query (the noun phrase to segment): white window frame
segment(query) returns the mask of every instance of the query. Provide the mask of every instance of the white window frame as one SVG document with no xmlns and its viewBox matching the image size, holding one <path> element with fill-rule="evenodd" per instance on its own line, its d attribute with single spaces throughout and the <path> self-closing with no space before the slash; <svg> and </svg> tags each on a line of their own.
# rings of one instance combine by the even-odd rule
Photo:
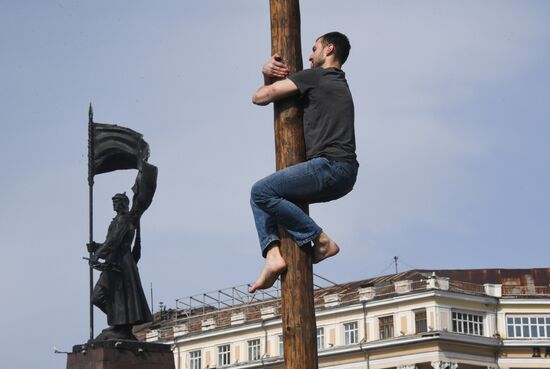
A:
<svg viewBox="0 0 550 369">
<path fill-rule="evenodd" d="M 323 350 L 325 347 L 324 332 L 324 328 L 322 327 L 318 327 L 317 330 L 317 349 L 319 350 Z"/>
<path fill-rule="evenodd" d="M 227 366 L 231 364 L 231 358 L 230 351 L 231 353 L 231 348 L 230 344 L 224 344 L 226 345 L 222 345 L 218 346 L 218 367 L 220 367 Z"/>
<path fill-rule="evenodd" d="M 480 336 L 484 336 L 485 334 L 484 320 L 485 316 L 483 313 L 470 311 L 453 310 L 451 314 L 451 324 L 452 332 L 457 333 Z"/>
<path fill-rule="evenodd" d="M 359 343 L 358 342 L 358 322 L 357 321 L 353 322 L 344 323 L 344 341 L 345 345 L 350 345 Z"/>
<path fill-rule="evenodd" d="M 261 356 L 260 345 L 260 339 L 254 339 L 248 341 L 248 360 L 251 361 L 255 361 L 260 360 Z"/>
<path fill-rule="evenodd" d="M 197 350 L 189 352 L 189 369 L 201 369 L 201 363 L 202 355 L 201 350 Z"/>
<path fill-rule="evenodd" d="M 283 335 L 279 335 L 279 352 L 280 356 L 284 356 L 284 337 Z"/>
<path fill-rule="evenodd" d="M 519 339 L 546 339 L 550 338 L 550 315 L 544 314 L 506 314 L 506 330 L 508 338 Z"/>
</svg>

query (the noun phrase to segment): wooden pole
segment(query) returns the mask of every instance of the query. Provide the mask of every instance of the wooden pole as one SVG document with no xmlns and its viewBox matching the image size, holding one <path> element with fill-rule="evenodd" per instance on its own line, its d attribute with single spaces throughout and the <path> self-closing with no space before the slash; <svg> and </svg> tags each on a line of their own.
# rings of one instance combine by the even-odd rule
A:
<svg viewBox="0 0 550 369">
<path fill-rule="evenodd" d="M 313 293 L 312 251 L 310 247 L 299 248 L 288 236 L 284 230 L 280 228 L 281 242 L 281 253 L 287 264 L 287 272 L 282 275 L 282 311 L 284 346 L 285 369 L 318 369 L 316 337 L 316 324 Z M 272 43 L 272 54 L 278 53 L 289 67 L 291 73 L 302 70 L 302 63 L 300 29 L 299 0 L 270 0 L 271 29 Z M 277 170 L 305 161 L 305 145 L 302 121 L 303 115 L 302 110 L 298 107 L 296 99 L 293 98 L 274 103 L 276 162 Z M 300 204 L 306 213 L 308 209 L 306 204 Z"/>
</svg>

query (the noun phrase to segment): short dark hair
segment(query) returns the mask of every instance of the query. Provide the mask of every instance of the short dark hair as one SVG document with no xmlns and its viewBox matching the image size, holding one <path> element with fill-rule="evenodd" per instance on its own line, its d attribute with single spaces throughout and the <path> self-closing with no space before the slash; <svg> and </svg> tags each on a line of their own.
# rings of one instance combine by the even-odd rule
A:
<svg viewBox="0 0 550 369">
<path fill-rule="evenodd" d="M 346 35 L 339 32 L 329 32 L 319 37 L 321 40 L 324 47 L 329 44 L 333 44 L 335 49 L 335 57 L 339 60 L 341 64 L 344 64 L 348 57 L 351 46 L 349 40 Z"/>
</svg>

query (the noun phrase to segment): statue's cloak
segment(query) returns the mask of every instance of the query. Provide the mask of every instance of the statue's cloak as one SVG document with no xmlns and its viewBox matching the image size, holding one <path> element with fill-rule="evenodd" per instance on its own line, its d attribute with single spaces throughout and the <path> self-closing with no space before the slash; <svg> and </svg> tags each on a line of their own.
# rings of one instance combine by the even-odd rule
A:
<svg viewBox="0 0 550 369">
<path fill-rule="evenodd" d="M 134 218 L 128 214 L 119 214 L 114 218 L 109 227 L 108 233 L 105 241 L 100 249 L 103 254 L 99 257 L 106 257 L 106 261 L 114 266 L 114 270 L 107 270 L 102 272 L 94 289 L 92 297 L 93 303 L 107 315 L 108 326 L 123 325 L 136 325 L 152 321 L 152 316 L 145 297 L 138 272 L 137 261 L 132 253 L 131 248 L 135 233 Z"/>
</svg>

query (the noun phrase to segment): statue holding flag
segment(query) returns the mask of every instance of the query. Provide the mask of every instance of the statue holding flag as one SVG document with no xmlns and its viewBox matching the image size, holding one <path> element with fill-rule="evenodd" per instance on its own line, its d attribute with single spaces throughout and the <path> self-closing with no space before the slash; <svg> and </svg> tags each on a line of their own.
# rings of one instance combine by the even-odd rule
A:
<svg viewBox="0 0 550 369">
<path fill-rule="evenodd" d="M 141 253 L 140 218 L 151 204 L 156 188 L 158 169 L 148 162 L 149 147 L 141 134 L 128 128 L 117 125 L 94 123 L 90 105 L 89 137 L 90 230 L 90 240 L 88 244 L 90 271 L 91 307 L 91 341 L 93 337 L 93 304 L 106 314 L 109 328 L 103 330 L 94 340 L 99 341 L 114 339 L 122 339 L 137 340 L 132 333 L 132 326 L 152 321 L 152 317 L 142 287 L 137 266 Z M 93 175 L 105 173 L 121 169 L 137 169 L 138 173 L 132 190 L 134 194 L 131 209 L 129 199 L 124 192 L 113 195 L 113 209 L 117 214 L 110 224 L 105 241 L 101 243 L 93 242 L 92 222 L 93 218 L 92 205 Z M 101 271 L 98 281 L 92 290 L 93 269 Z"/>
</svg>

